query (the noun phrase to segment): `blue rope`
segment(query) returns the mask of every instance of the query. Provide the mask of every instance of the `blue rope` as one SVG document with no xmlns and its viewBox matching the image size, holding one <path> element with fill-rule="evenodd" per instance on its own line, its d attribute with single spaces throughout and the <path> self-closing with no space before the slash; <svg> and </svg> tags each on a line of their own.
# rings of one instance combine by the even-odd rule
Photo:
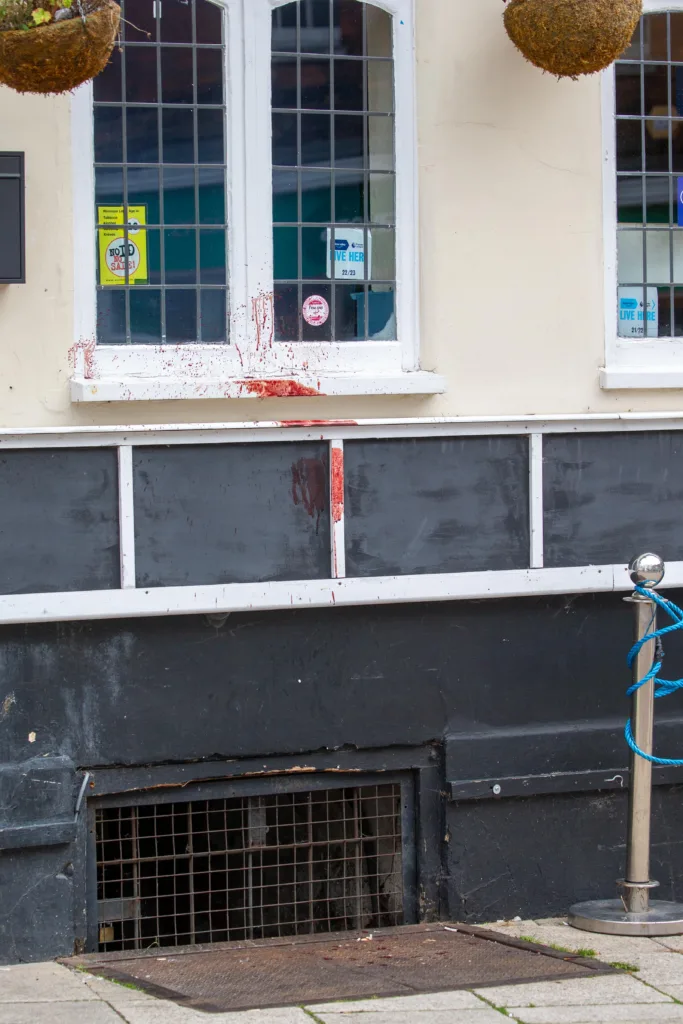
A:
<svg viewBox="0 0 683 1024">
<path fill-rule="evenodd" d="M 650 641 L 655 641 L 655 653 L 652 667 L 646 675 L 627 690 L 627 695 L 632 696 L 638 689 L 654 679 L 654 698 L 664 697 L 683 687 L 683 678 L 671 681 L 661 679 L 657 676 L 663 664 L 664 654 L 661 638 L 667 634 L 683 628 L 683 610 L 669 600 L 662 597 L 652 589 L 636 585 L 635 592 L 652 601 L 666 612 L 673 621 L 671 625 L 649 632 L 632 646 L 627 658 L 628 667 L 631 668 L 641 648 Z M 661 758 L 644 752 L 635 744 L 630 718 L 625 726 L 625 738 L 632 751 L 643 758 L 654 764 L 672 766 L 683 766 L 683 759 L 671 759 Z M 650 625 L 652 625 L 655 615 L 654 610 Z"/>
</svg>

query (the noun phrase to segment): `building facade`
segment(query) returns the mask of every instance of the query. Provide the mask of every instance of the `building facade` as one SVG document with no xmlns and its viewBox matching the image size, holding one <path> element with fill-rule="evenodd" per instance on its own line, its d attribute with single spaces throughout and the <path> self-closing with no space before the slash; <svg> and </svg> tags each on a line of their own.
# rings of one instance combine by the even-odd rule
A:
<svg viewBox="0 0 683 1024">
<path fill-rule="evenodd" d="M 631 637 L 626 562 L 651 549 L 667 560 L 666 593 L 683 587 L 683 129 L 683 1 L 649 1 L 633 43 L 614 68 L 581 81 L 558 81 L 527 64 L 505 35 L 500 0 L 182 0 L 124 0 L 121 38 L 104 73 L 72 95 L 43 98 L 0 89 L 0 200 L 6 232 L 0 256 L 0 936 L 0 963 L 45 959 L 76 950 L 143 948 L 382 926 L 448 917 L 471 921 L 561 913 L 576 899 L 610 896 L 623 869 L 627 775 L 625 656 Z M 655 769 L 653 872 L 666 899 L 680 898 L 680 769 Z M 678 754 L 681 718 L 673 701 L 658 714 L 657 751 Z M 673 638 L 668 673 L 683 660 Z"/>
</svg>

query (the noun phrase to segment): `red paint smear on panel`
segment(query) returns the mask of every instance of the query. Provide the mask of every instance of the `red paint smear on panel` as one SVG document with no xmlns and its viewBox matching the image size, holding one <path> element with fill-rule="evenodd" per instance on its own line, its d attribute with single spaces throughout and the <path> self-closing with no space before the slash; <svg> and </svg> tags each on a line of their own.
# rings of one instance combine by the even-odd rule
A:
<svg viewBox="0 0 683 1024">
<path fill-rule="evenodd" d="M 321 420 L 290 420 L 278 421 L 280 427 L 299 427 L 322 426 L 356 426 L 358 421 L 350 420 L 337 420 L 333 419 Z"/>
<path fill-rule="evenodd" d="M 342 518 L 344 510 L 344 460 L 343 451 L 338 448 L 331 448 L 331 498 L 332 514 L 334 522 L 340 522 Z"/>
<path fill-rule="evenodd" d="M 238 382 L 249 392 L 262 398 L 271 397 L 295 397 L 320 396 L 322 392 L 302 384 L 292 379 L 270 379 L 268 380 L 247 380 Z"/>
<path fill-rule="evenodd" d="M 292 464 L 292 495 L 295 506 L 301 504 L 312 518 L 316 516 L 318 524 L 321 514 L 325 511 L 327 488 L 327 475 L 325 467 L 320 459 L 303 458 Z"/>
</svg>

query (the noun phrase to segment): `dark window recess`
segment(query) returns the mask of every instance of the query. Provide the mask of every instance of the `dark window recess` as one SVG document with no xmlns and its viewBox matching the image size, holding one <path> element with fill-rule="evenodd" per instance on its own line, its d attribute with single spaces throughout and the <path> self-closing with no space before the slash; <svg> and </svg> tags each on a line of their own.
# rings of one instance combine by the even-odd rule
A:
<svg viewBox="0 0 683 1024">
<path fill-rule="evenodd" d="M 107 951 L 322 933 L 404 924 L 402 808 L 401 783 L 149 805 L 96 809 L 97 886 L 99 950 Z"/>
<path fill-rule="evenodd" d="M 24 153 L 0 153 L 0 226 L 0 284 L 25 283 L 25 224 L 24 201 Z"/>
</svg>

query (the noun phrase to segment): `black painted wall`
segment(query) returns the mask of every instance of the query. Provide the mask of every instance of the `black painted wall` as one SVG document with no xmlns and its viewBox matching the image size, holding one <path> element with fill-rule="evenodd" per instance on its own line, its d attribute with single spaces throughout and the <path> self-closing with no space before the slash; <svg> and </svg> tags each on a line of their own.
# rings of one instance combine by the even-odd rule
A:
<svg viewBox="0 0 683 1024">
<path fill-rule="evenodd" d="M 603 790 L 542 789 L 551 773 L 623 772 L 628 760 L 622 733 L 627 710 L 625 656 L 631 641 L 631 616 L 619 595 L 569 597 L 233 614 L 220 626 L 202 616 L 0 627 L 0 905 L 0 961 L 33 960 L 68 952 L 83 938 L 85 817 L 73 818 L 82 772 L 121 766 L 121 789 L 145 765 L 197 765 L 251 757 L 253 771 L 273 756 L 314 757 L 321 751 L 345 752 L 347 767 L 368 751 L 391 760 L 393 770 L 415 768 L 409 752 L 434 748 L 445 824 L 432 812 L 420 822 L 430 854 L 441 861 L 445 896 L 438 912 L 471 920 L 560 913 L 575 899 L 610 896 L 623 869 L 624 793 Z M 323 443 L 154 447 L 134 449 L 137 584 L 147 587 L 329 577 L 330 568 L 328 450 Z M 525 568 L 529 562 L 527 437 L 347 441 L 345 445 L 347 572 L 357 576 Z M 623 562 L 646 547 L 682 559 L 683 452 L 677 432 L 547 436 L 544 441 L 545 556 L 547 566 Z M 0 458 L 0 594 L 119 587 L 116 455 L 111 449 L 1 452 Z M 683 867 L 683 849 L 673 840 L 683 825 L 678 777 L 661 777 L 656 788 L 654 869 L 672 898 Z M 681 699 L 657 702 L 659 750 L 673 756 L 681 753 Z M 524 797 L 491 798 L 490 779 L 528 778 Z M 672 636 L 667 645 L 667 675 L 683 675 L 683 640 Z"/>
<path fill-rule="evenodd" d="M 64 764 L 82 768 L 235 758 L 343 749 L 378 750 L 438 742 L 444 794 L 449 781 L 490 775 L 625 767 L 628 756 L 620 734 L 627 708 L 625 656 L 632 632 L 629 611 L 618 595 L 231 615 L 221 628 L 201 617 L 14 627 L 0 629 L 0 760 L 15 765 L 48 756 L 50 775 L 13 800 L 9 780 L 0 808 L 0 836 L 13 828 L 20 844 L 35 840 L 20 831 L 28 817 L 58 831 L 75 799 L 80 777 L 64 778 Z M 623 860 L 623 802 L 611 792 L 497 801 L 446 802 L 448 833 L 443 862 L 448 902 L 441 912 L 479 921 L 508 915 L 558 913 L 577 897 L 612 895 Z M 9 850 L 0 854 L 0 884 L 12 913 L 0 920 L 0 956 L 6 960 L 33 959 L 70 951 L 74 941 L 73 914 L 79 920 L 79 866 L 73 847 L 53 836 L 48 847 Z M 660 741 L 675 752 L 680 744 L 680 702 L 673 698 L 658 707 Z M 661 787 L 656 828 L 664 835 L 681 827 L 678 791 Z M 669 886 L 683 868 L 679 845 L 658 847 L 658 869 Z M 668 671 L 683 671 L 683 644 L 670 639 Z M 49 924 L 36 936 L 35 916 L 42 900 L 52 908 Z M 43 879 L 33 894 L 26 881 L 29 876 Z M 442 837 L 435 830 L 430 841 L 440 849 Z"/>
</svg>

